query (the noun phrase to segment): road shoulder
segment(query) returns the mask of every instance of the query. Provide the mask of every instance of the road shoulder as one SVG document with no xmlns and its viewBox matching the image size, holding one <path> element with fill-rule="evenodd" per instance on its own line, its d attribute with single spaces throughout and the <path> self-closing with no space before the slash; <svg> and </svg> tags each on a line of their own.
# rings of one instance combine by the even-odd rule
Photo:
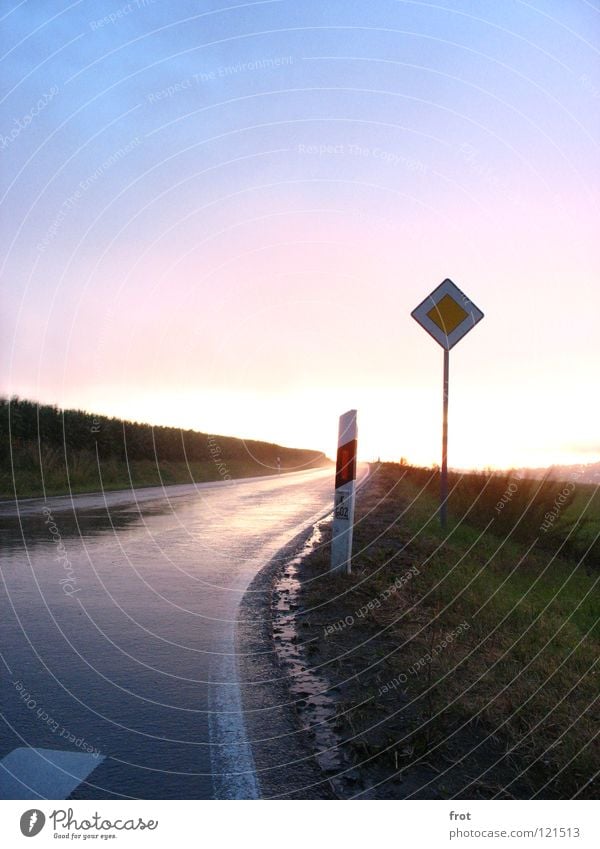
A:
<svg viewBox="0 0 600 849">
<path fill-rule="evenodd" d="M 236 649 L 238 660 L 238 672 L 248 739 L 251 743 L 261 798 L 304 799 L 328 799 L 336 798 L 329 781 L 315 759 L 314 742 L 300 720 L 298 699 L 291 690 L 293 671 L 282 656 L 274 630 L 274 604 L 277 598 L 277 588 L 286 571 L 294 560 L 312 548 L 310 541 L 314 529 L 310 526 L 276 554 L 254 579 L 241 601 L 236 632 Z"/>
</svg>

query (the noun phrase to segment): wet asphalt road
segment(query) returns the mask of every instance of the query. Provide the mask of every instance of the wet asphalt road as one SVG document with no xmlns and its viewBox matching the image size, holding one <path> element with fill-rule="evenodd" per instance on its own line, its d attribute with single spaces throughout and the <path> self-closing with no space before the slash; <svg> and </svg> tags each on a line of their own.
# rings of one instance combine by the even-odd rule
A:
<svg viewBox="0 0 600 849">
<path fill-rule="evenodd" d="M 2 726 L 0 730 L 0 760 L 19 746 L 92 753 L 92 771 L 71 794 L 71 798 L 254 798 L 261 795 L 244 726 L 236 670 L 234 634 L 239 601 L 256 573 L 279 549 L 332 505 L 333 471 L 326 469 L 262 479 L 91 496 L 21 502 L 18 517 L 13 505 L 0 504 L 3 555 L 0 606 L 0 635 L 2 650 Z M 24 780 L 22 798 L 39 798 L 39 794 Z"/>
</svg>

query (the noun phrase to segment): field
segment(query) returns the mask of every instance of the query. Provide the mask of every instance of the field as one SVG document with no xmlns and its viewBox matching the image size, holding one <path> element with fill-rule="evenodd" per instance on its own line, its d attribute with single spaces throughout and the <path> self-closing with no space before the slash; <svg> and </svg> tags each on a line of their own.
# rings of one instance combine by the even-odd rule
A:
<svg viewBox="0 0 600 849">
<path fill-rule="evenodd" d="M 153 427 L 147 424 L 121 420 L 78 410 L 61 410 L 56 407 L 15 398 L 0 400 L 0 498 L 7 499 L 57 495 L 160 485 L 225 480 L 242 477 L 276 474 L 280 465 L 282 473 L 321 466 L 330 462 L 321 452 L 286 447 L 264 442 L 216 435 L 170 427 Z"/>
<path fill-rule="evenodd" d="M 345 758 L 356 778 L 356 794 L 370 797 L 467 798 L 592 797 L 597 791 L 598 749 L 599 635 L 598 605 L 600 502 L 595 486 L 519 480 L 510 475 L 451 475 L 448 532 L 441 532 L 437 512 L 440 475 L 429 470 L 384 463 L 358 497 L 352 575 L 328 575 L 329 546 L 325 544 L 302 562 L 299 625 L 307 663 L 325 673 L 336 694 L 337 728 Z"/>
<path fill-rule="evenodd" d="M 134 460 L 127 463 L 112 459 L 99 463 L 91 452 L 80 452 L 67 463 L 61 458 L 54 463 L 45 462 L 43 484 L 39 463 L 20 463 L 13 474 L 5 467 L 0 475 L 0 498 L 13 499 L 15 490 L 20 498 L 95 492 L 162 485 L 199 483 L 224 479 L 212 461 L 192 461 L 188 463 L 173 461 Z M 232 479 L 245 477 L 274 474 L 275 470 L 250 461 L 233 460 L 227 463 L 227 473 Z"/>
</svg>

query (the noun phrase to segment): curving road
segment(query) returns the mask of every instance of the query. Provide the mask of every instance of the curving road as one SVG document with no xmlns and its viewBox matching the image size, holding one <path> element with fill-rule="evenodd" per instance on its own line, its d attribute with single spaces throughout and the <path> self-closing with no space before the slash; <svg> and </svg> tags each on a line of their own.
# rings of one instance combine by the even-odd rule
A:
<svg viewBox="0 0 600 849">
<path fill-rule="evenodd" d="M 0 796 L 7 798 L 252 798 L 260 795 L 245 734 L 235 667 L 234 634 L 238 601 L 259 569 L 286 543 L 332 506 L 333 471 L 329 469 L 247 480 L 21 502 L 18 511 L 9 503 L 0 504 L 3 550 L 0 628 L 3 724 L 0 729 Z"/>
</svg>

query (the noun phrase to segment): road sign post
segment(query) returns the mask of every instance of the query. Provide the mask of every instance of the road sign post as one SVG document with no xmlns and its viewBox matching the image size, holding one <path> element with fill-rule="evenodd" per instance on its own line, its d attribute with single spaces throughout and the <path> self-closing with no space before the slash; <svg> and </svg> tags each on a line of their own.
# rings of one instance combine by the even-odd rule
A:
<svg viewBox="0 0 600 849">
<path fill-rule="evenodd" d="M 440 521 L 443 528 L 445 528 L 447 523 L 448 478 L 448 414 L 449 392 L 449 351 L 444 349 L 443 384 L 443 416 L 442 439 L 442 459 L 440 483 Z"/>
<path fill-rule="evenodd" d="M 351 571 L 351 559 L 355 497 L 357 431 L 357 410 L 351 410 L 340 416 L 339 422 L 334 501 L 334 514 L 331 549 L 331 571 L 344 571 L 349 575 Z"/>
<path fill-rule="evenodd" d="M 449 351 L 459 341 L 485 316 L 450 279 L 445 279 L 410 315 L 444 348 L 443 387 L 442 462 L 440 480 L 440 520 L 442 528 L 446 528 L 447 520 L 448 486 L 448 412 L 449 390 Z"/>
</svg>

